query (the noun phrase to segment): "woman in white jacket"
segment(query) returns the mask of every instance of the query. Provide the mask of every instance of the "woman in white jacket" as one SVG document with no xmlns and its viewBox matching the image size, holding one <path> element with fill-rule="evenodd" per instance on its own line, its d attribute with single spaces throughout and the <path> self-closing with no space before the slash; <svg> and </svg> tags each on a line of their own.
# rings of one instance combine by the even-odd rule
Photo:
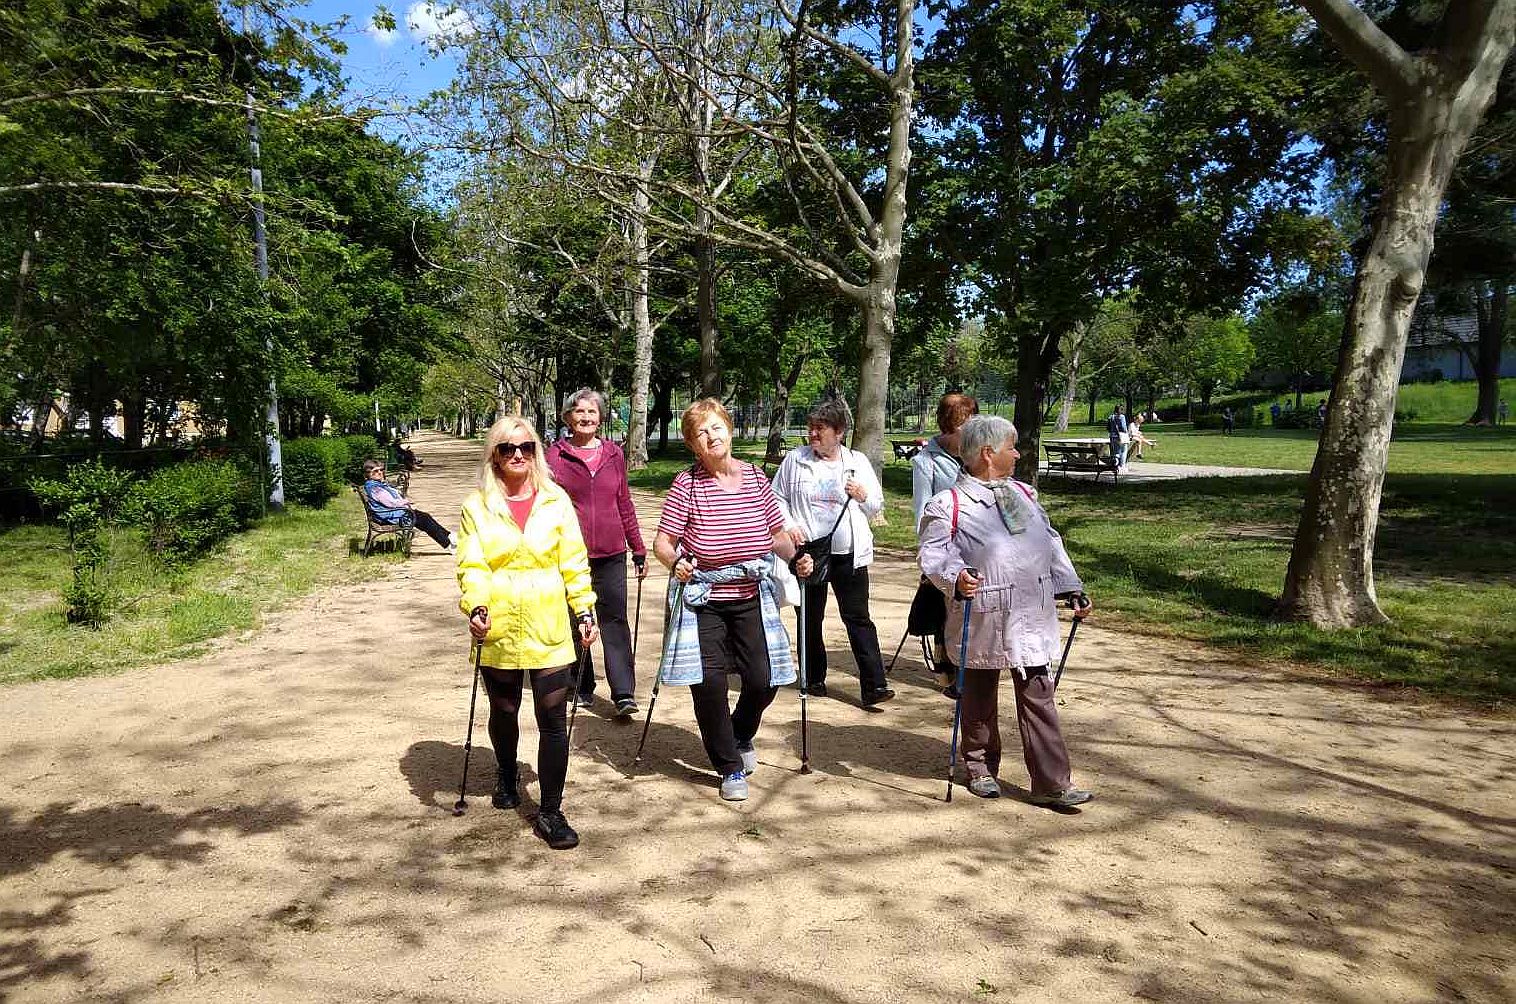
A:
<svg viewBox="0 0 1516 1004">
<path fill-rule="evenodd" d="M 817 405 L 808 416 L 809 444 L 789 453 L 774 476 L 773 487 L 785 513 L 786 525 L 796 545 L 831 538 L 829 568 L 823 581 L 814 575 L 804 583 L 806 616 L 802 631 L 807 660 L 807 692 L 813 696 L 826 696 L 827 663 L 821 627 L 829 584 L 836 598 L 858 671 L 863 705 L 870 708 L 891 699 L 895 693 L 888 687 L 876 628 L 870 616 L 868 567 L 873 557 L 871 519 L 883 509 L 882 488 L 867 457 L 842 445 L 849 418 L 845 403 L 833 398 Z"/>
</svg>

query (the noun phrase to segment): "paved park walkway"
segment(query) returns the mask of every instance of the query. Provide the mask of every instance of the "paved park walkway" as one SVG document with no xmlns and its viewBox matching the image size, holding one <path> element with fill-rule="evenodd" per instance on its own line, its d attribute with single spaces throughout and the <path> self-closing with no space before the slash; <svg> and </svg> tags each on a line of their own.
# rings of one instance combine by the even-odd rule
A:
<svg viewBox="0 0 1516 1004">
<path fill-rule="evenodd" d="M 490 809 L 494 770 L 481 723 L 467 816 L 452 817 L 471 676 L 450 559 L 422 539 L 413 558 L 382 580 L 320 593 L 271 618 L 262 631 L 196 659 L 110 677 L 25 684 L 0 691 L 0 998 L 17 1001 L 878 1001 L 1508 1001 L 1516 998 L 1511 942 L 1516 920 L 1516 730 L 1510 721 L 1397 698 L 1186 644 L 1103 631 L 1097 618 L 1079 636 L 1060 698 L 1077 780 L 1099 795 L 1084 811 L 1057 815 L 1014 798 L 942 800 L 951 709 L 906 651 L 893 679 L 900 697 L 877 714 L 860 708 L 840 624 L 828 623 L 834 699 L 810 701 L 812 775 L 798 774 L 799 714 L 793 690 L 783 691 L 763 723 L 752 799 L 736 806 L 719 801 L 683 690 L 663 690 L 642 767 L 631 766 L 638 728 L 580 713 L 565 808 L 585 839 L 577 852 L 553 853 L 528 833 L 532 800 L 518 813 Z M 418 502 L 450 522 L 474 472 L 477 445 L 421 436 L 427 468 L 411 485 Z M 874 613 L 892 648 L 917 578 L 909 562 L 884 559 L 876 569 Z M 660 622 L 657 577 L 643 596 L 639 696 L 646 705 Z M 534 782 L 531 716 L 523 713 L 524 777 Z M 1026 782 L 1016 756 L 1006 757 L 1008 791 Z"/>
</svg>

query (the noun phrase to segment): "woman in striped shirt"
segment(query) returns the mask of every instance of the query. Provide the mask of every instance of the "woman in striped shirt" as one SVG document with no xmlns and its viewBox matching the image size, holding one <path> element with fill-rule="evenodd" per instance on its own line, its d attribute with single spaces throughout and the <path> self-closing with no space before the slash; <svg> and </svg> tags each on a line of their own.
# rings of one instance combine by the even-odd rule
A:
<svg viewBox="0 0 1516 1004">
<path fill-rule="evenodd" d="M 653 551 L 679 581 L 688 583 L 698 567 L 704 573 L 777 554 L 786 561 L 795 558 L 796 547 L 784 530 L 784 515 L 767 478 L 753 465 L 731 456 L 733 425 L 729 414 L 718 400 L 704 399 L 691 404 L 680 421 L 683 436 L 698 462 L 676 476 L 664 502 Z M 733 801 L 747 798 L 746 778 L 758 765 L 753 743 L 762 716 L 778 689 L 770 684 L 770 668 L 758 580 L 744 579 L 711 583 L 708 601 L 696 608 L 703 680 L 691 687 L 695 713 L 707 754 L 721 777 L 721 797 Z M 740 675 L 741 689 L 735 710 L 729 707 L 727 677 L 732 671 Z M 796 562 L 795 571 L 803 578 L 811 572 L 812 559 L 807 555 Z M 783 632 L 775 617 L 773 630 Z"/>
</svg>

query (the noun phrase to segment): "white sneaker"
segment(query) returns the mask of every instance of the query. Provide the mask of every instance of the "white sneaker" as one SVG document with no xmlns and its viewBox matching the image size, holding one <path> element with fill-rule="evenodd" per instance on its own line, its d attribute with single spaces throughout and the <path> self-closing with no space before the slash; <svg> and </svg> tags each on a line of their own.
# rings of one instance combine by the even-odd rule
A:
<svg viewBox="0 0 1516 1004">
<path fill-rule="evenodd" d="M 756 752 L 750 744 L 745 748 L 739 745 L 738 750 L 743 767 L 743 772 L 745 776 L 750 776 L 756 771 L 758 764 L 758 758 Z"/>
<path fill-rule="evenodd" d="M 734 801 L 742 801 L 748 798 L 749 791 L 747 781 L 742 773 L 734 773 L 724 777 L 720 786 L 720 796 L 723 800 Z"/>
</svg>

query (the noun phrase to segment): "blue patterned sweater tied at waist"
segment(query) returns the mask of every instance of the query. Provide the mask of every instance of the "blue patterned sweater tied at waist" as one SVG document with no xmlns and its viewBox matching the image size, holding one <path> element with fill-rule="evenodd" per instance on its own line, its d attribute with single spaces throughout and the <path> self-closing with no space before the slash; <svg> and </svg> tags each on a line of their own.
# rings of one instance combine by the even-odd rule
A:
<svg viewBox="0 0 1516 1004">
<path fill-rule="evenodd" d="M 790 641 L 780 617 L 779 583 L 772 577 L 770 560 L 760 559 L 709 569 L 696 569 L 687 585 L 670 576 L 667 603 L 679 602 L 670 619 L 671 641 L 665 645 L 659 670 L 663 684 L 690 685 L 702 682 L 704 676 L 696 614 L 696 609 L 709 603 L 711 585 L 748 579 L 757 581 L 761 615 L 770 668 L 769 685 L 781 686 L 796 682 L 797 675 L 790 649 Z"/>
</svg>

